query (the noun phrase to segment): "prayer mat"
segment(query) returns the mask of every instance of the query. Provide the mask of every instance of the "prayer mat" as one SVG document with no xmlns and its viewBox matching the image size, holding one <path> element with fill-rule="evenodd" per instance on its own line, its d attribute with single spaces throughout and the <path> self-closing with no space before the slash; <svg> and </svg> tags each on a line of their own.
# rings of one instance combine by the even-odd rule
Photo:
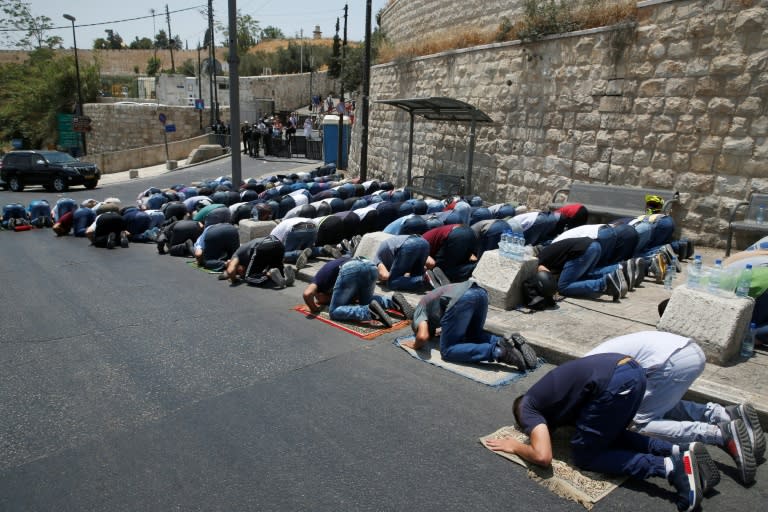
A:
<svg viewBox="0 0 768 512">
<path fill-rule="evenodd" d="M 574 432 L 573 428 L 561 428 L 557 429 L 552 437 L 553 458 L 551 468 L 544 468 L 525 461 L 517 455 L 498 451 L 493 452 L 528 469 L 528 476 L 559 496 L 583 505 L 587 510 L 591 510 L 595 504 L 623 483 L 628 478 L 623 476 L 617 477 L 577 469 L 572 465 L 569 442 Z M 493 433 L 480 438 L 481 444 L 490 450 L 485 443 L 486 439 L 513 437 L 524 443 L 529 444 L 528 436 L 521 432 L 514 426 L 505 426 Z"/>
<path fill-rule="evenodd" d="M 439 341 L 431 340 L 426 347 L 420 350 L 416 350 L 403 346 L 402 342 L 411 341 L 415 338 L 414 334 L 396 338 L 393 343 L 404 350 L 413 357 L 419 360 L 442 368 L 470 379 L 492 387 L 498 387 L 512 383 L 526 376 L 528 372 L 518 370 L 514 367 L 501 363 L 486 362 L 476 363 L 454 363 L 443 360 L 439 348 Z"/>
<path fill-rule="evenodd" d="M 292 308 L 310 318 L 314 318 L 363 339 L 369 340 L 386 333 L 398 330 L 408 325 L 410 321 L 399 316 L 395 317 L 390 314 L 390 317 L 394 325 L 390 328 L 383 327 L 378 321 L 348 322 L 331 320 L 326 306 L 317 314 L 311 312 L 304 303 Z"/>
<path fill-rule="evenodd" d="M 196 261 L 193 259 L 194 260 L 189 260 L 185 263 L 193 268 L 206 273 L 211 274 L 221 274 L 222 272 L 223 271 L 218 271 L 210 270 L 204 267 L 200 266 L 198 266 Z"/>
</svg>

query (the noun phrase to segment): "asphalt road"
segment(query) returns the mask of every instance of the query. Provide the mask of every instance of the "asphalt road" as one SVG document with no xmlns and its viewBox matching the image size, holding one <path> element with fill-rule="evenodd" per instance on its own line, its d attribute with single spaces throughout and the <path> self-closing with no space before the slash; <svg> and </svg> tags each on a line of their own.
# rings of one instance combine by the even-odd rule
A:
<svg viewBox="0 0 768 512">
<path fill-rule="evenodd" d="M 581 511 L 583 507 L 563 500 L 527 478 L 523 469 L 481 448 L 477 438 L 511 422 L 510 401 L 534 381 L 532 377 L 497 391 L 417 361 L 392 345 L 391 335 L 366 342 L 290 310 L 300 302 L 301 285 L 280 291 L 232 287 L 186 265 L 182 259 L 158 255 L 153 245 L 132 244 L 129 249 L 95 249 L 83 239 L 54 237 L 50 230 L 0 234 L 0 511 L 161 511 L 176 510 L 479 511 L 522 510 Z M 766 504 L 766 464 L 758 471 L 758 484 L 747 490 L 734 482 L 729 458 L 717 449 L 712 449 L 724 472 L 717 494 L 705 501 L 704 510 L 759 510 Z M 228 159 L 148 180 L 137 180 L 91 191 L 74 189 L 66 195 L 75 198 L 118 196 L 129 204 L 142 189 L 228 174 Z M 600 502 L 594 510 L 674 510 L 669 486 L 661 479 L 625 485 Z M 23 193 L 0 192 L 0 203 L 57 197 L 32 187 Z M 281 171 L 292 164 L 264 164 L 249 160 L 245 177 Z"/>
</svg>

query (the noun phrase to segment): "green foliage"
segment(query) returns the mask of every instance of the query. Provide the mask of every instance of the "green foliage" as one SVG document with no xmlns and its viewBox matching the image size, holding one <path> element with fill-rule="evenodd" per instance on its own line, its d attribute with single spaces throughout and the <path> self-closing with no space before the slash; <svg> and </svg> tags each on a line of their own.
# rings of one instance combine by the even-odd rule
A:
<svg viewBox="0 0 768 512">
<path fill-rule="evenodd" d="M 159 58 L 153 56 L 148 59 L 146 73 L 149 76 L 156 76 L 160 70 L 161 62 Z"/>
<path fill-rule="evenodd" d="M 240 56 L 240 62 L 239 71 L 242 76 L 258 76 L 263 74 L 265 68 L 270 68 L 273 74 L 283 74 L 298 73 L 302 70 L 308 72 L 328 64 L 331 56 L 331 49 L 326 46 L 305 45 L 303 52 L 303 67 L 301 63 L 302 55 L 301 44 L 289 42 L 287 48 L 281 48 L 274 52 L 257 51 Z"/>
<path fill-rule="evenodd" d="M 518 31 L 518 37 L 523 40 L 535 40 L 547 35 L 563 33 L 579 29 L 578 23 L 573 18 L 571 8 L 565 0 L 525 0 L 523 5 L 524 13 L 522 28 Z"/>
<path fill-rule="evenodd" d="M 129 49 L 153 49 L 153 43 L 151 39 L 144 37 L 140 39 L 136 36 L 134 41 L 129 44 Z"/>
<path fill-rule="evenodd" d="M 342 60 L 341 53 L 341 38 L 339 37 L 340 23 L 338 17 L 336 21 L 335 34 L 333 40 L 331 61 L 329 63 L 328 72 L 328 76 L 336 79 L 341 77 L 341 64 Z"/>
<path fill-rule="evenodd" d="M 191 59 L 187 59 L 176 68 L 177 73 L 182 74 L 189 77 L 194 77 L 197 73 L 197 63 Z"/>
<path fill-rule="evenodd" d="M 0 66 L 0 140 L 6 140 L 12 137 L 21 137 L 29 140 L 32 147 L 41 147 L 56 140 L 56 114 L 62 112 L 73 112 L 77 101 L 77 83 L 74 56 L 55 57 L 50 49 L 44 48 L 31 52 L 29 60 L 20 64 L 13 63 Z M 85 64 L 81 60 L 80 67 L 82 93 L 84 102 L 93 101 L 98 94 L 99 86 L 99 71 L 96 65 Z"/>
<path fill-rule="evenodd" d="M 0 0 L 0 10 L 4 15 L 4 24 L 16 30 L 2 33 L 4 39 L 17 47 L 25 49 L 35 49 L 60 47 L 63 40 L 60 36 L 47 34 L 54 28 L 51 18 L 45 15 L 34 16 L 31 11 L 31 4 L 20 0 Z M 24 34 L 14 40 L 13 34 L 18 32 Z"/>
<path fill-rule="evenodd" d="M 104 31 L 108 34 L 106 38 L 98 38 L 94 40 L 93 45 L 93 49 L 121 49 L 125 46 L 122 37 L 118 33 L 108 29 Z"/>
<path fill-rule="evenodd" d="M 169 39 L 169 38 L 165 31 L 161 29 L 156 35 L 154 43 L 155 48 L 162 49 L 169 49 L 172 47 L 176 50 L 181 50 L 181 45 L 179 38 L 173 39 Z"/>
<path fill-rule="evenodd" d="M 268 26 L 262 30 L 260 34 L 262 40 L 285 39 L 285 36 L 281 29 L 273 26 Z"/>
<path fill-rule="evenodd" d="M 362 85 L 364 57 L 364 47 L 354 47 L 348 46 L 346 50 L 346 54 L 341 78 L 345 91 L 353 91 L 358 89 Z"/>
<path fill-rule="evenodd" d="M 238 9 L 236 18 L 237 30 L 237 46 L 239 55 L 245 54 L 249 49 L 257 44 L 260 27 L 258 21 L 251 16 L 246 14 L 245 15 Z M 224 46 L 229 46 L 229 27 L 217 21 L 216 28 L 224 35 Z"/>
</svg>

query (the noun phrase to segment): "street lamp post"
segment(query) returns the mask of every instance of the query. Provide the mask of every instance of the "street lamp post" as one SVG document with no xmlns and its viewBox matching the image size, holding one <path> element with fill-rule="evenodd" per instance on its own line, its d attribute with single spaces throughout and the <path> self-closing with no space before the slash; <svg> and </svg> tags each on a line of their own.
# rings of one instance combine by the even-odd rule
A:
<svg viewBox="0 0 768 512">
<path fill-rule="evenodd" d="M 83 104 L 80 78 L 78 52 L 77 51 L 75 23 L 76 19 L 74 16 L 67 14 L 63 14 L 63 17 L 72 22 L 73 41 L 76 71 L 77 92 L 78 100 L 76 111 L 77 116 L 83 116 Z M 83 155 L 87 155 L 85 131 L 80 131 L 83 150 Z"/>
</svg>

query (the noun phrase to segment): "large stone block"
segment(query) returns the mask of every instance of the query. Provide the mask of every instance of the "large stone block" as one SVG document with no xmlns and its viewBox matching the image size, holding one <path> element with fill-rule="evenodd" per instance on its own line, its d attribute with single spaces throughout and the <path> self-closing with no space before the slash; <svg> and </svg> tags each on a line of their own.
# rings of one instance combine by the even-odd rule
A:
<svg viewBox="0 0 768 512">
<path fill-rule="evenodd" d="M 370 260 L 373 260 L 381 243 L 386 240 L 394 236 L 390 234 L 379 231 L 380 232 L 373 232 L 364 234 L 354 253 L 356 257 L 362 256 Z"/>
<path fill-rule="evenodd" d="M 685 286 L 675 288 L 664 313 L 657 325 L 657 330 L 675 333 L 695 339 L 703 349 L 709 362 L 719 365 L 725 365 L 738 354 L 741 342 L 748 328 L 754 305 L 753 298 L 741 298 L 734 295 L 714 295 L 702 289 L 692 289 Z"/>
<path fill-rule="evenodd" d="M 522 282 L 528 277 L 536 273 L 538 265 L 538 259 L 531 257 L 521 261 L 514 260 L 500 255 L 500 250 L 491 250 L 483 253 L 473 273 L 473 278 L 484 288 L 488 291 L 489 303 L 494 306 L 506 310 L 511 310 L 523 303 Z"/>
<path fill-rule="evenodd" d="M 267 221 L 262 221 L 251 219 L 243 219 L 238 222 L 240 244 L 243 244 L 255 238 L 264 237 L 270 234 L 273 229 L 277 226 L 276 222 L 271 220 Z"/>
<path fill-rule="evenodd" d="M 205 161 L 222 155 L 226 151 L 219 144 L 203 144 L 191 152 L 187 160 L 187 164 L 190 164 Z"/>
</svg>

